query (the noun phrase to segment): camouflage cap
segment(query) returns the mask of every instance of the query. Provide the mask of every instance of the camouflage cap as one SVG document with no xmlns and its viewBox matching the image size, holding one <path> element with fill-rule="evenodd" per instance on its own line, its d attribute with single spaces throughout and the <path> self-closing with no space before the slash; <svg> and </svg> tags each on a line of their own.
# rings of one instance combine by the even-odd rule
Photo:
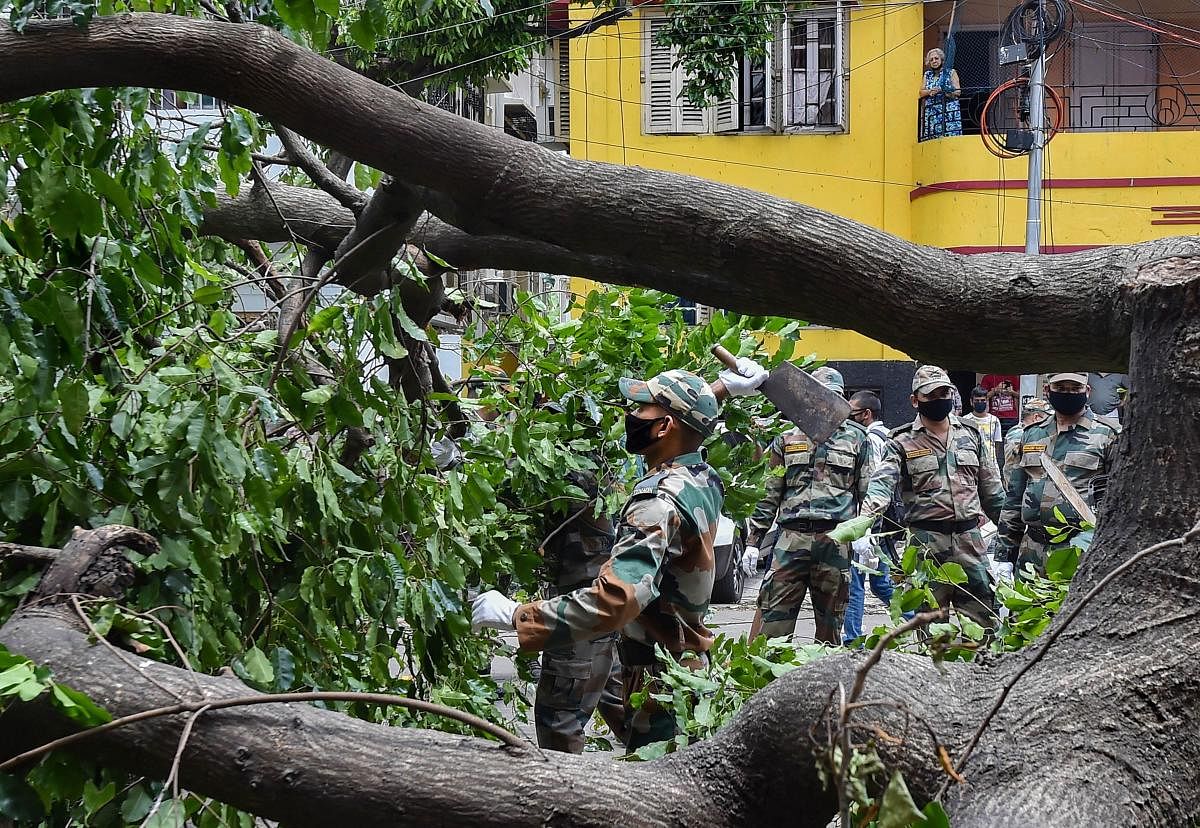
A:
<svg viewBox="0 0 1200 828">
<path fill-rule="evenodd" d="M 840 394 L 844 395 L 845 391 L 844 381 L 841 373 L 832 367 L 823 366 L 816 369 L 811 372 L 812 377 L 828 388 Z"/>
<path fill-rule="evenodd" d="M 1034 397 L 1025 401 L 1022 407 L 1022 416 L 1034 413 L 1043 413 L 1047 414 L 1052 413 L 1052 408 L 1046 400 Z"/>
<path fill-rule="evenodd" d="M 922 393 L 927 393 L 941 387 L 954 387 L 946 372 L 939 367 L 932 365 L 923 365 L 917 369 L 912 384 L 912 390 L 913 394 Z"/>
<path fill-rule="evenodd" d="M 648 380 L 622 378 L 619 382 L 620 392 L 626 399 L 643 404 L 657 403 L 678 415 L 682 422 L 703 435 L 710 435 L 718 415 L 719 405 L 715 395 L 706 381 L 691 372 L 678 369 L 663 372 Z"/>
<path fill-rule="evenodd" d="M 1087 386 L 1089 379 L 1087 373 L 1057 373 L 1049 375 L 1047 381 L 1048 385 L 1057 382 L 1073 382 Z"/>
</svg>

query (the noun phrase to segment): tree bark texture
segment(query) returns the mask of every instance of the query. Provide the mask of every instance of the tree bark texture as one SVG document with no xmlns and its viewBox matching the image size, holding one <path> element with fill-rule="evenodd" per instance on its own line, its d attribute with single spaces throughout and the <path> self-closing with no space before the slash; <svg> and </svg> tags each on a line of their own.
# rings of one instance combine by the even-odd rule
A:
<svg viewBox="0 0 1200 828">
<path fill-rule="evenodd" d="M 1075 361 L 1096 368 L 1123 369 L 1128 359 L 1130 319 L 1118 282 L 1130 269 L 1171 254 L 1194 255 L 1200 247 L 1195 239 L 1162 241 L 1055 256 L 994 254 L 965 256 L 913 244 L 849 220 L 765 194 L 670 173 L 570 159 L 422 103 L 337 65 L 256 24 L 230 24 L 149 13 L 95 19 L 84 32 L 68 21 L 29 24 L 24 34 L 0 33 L 0 100 L 9 100 L 81 84 L 162 87 L 207 93 L 240 105 L 412 185 L 436 190 L 458 206 L 458 227 L 545 243 L 578 254 L 604 256 L 646 266 L 643 284 L 734 310 L 789 315 L 857 330 L 923 358 L 956 364 L 968 353 L 977 369 L 1051 370 Z M 972 339 L 929 335 L 951 317 Z M 662 274 L 680 274 L 677 282 L 658 279 Z"/>
<path fill-rule="evenodd" d="M 862 331 L 913 353 L 953 364 L 1042 370 L 1062 367 L 1130 368 L 1134 392 L 1095 543 L 1084 559 L 1065 609 L 1075 608 L 1089 588 L 1139 549 L 1186 532 L 1200 512 L 1200 287 L 1194 238 L 1050 257 L 962 256 L 911 244 L 835 216 L 760 194 L 676 175 L 565 159 L 379 87 L 261 28 L 143 14 L 95 20 L 85 33 L 66 23 L 31 24 L 26 34 L 0 33 L 0 100 L 88 83 L 156 86 L 208 93 L 256 111 L 414 186 L 436 190 L 458 207 L 457 227 L 562 251 L 564 269 L 572 257 L 601 257 L 645 266 L 637 282 L 737 310 L 797 315 Z M 829 700 L 850 683 L 861 656 L 841 653 L 789 674 L 755 696 L 720 735 L 645 767 L 509 751 L 478 739 L 377 727 L 316 709 L 228 711 L 201 718 L 184 757 L 183 784 L 280 820 L 500 824 L 826 825 L 836 805 L 816 776 Z M 966 785 L 952 787 L 945 803 L 955 826 L 1192 824 L 1200 815 L 1198 726 L 1200 545 L 1194 543 L 1142 560 L 1087 606 L 1053 649 L 1016 687 L 965 767 Z M 882 754 L 889 766 L 902 769 L 918 799 L 932 796 L 944 779 L 927 736 L 905 714 L 926 720 L 953 755 L 960 751 L 1001 686 L 1032 656 L 1027 652 L 981 664 L 937 667 L 928 660 L 889 654 L 870 674 L 864 700 L 882 703 L 854 713 L 860 739 L 879 727 Z M 0 641 L 50 668 L 118 715 L 168 702 L 170 695 L 130 678 L 128 666 L 45 610 L 28 610 L 2 628 Z M 97 738 L 102 755 L 162 776 L 183 722 L 167 719 Z M 6 715 L 5 733 L 55 720 L 52 713 L 23 706 Z M 186 692 L 191 681 L 179 670 L 147 661 L 140 669 Z M 240 685 L 202 677 L 207 692 L 242 692 Z M 971 339 L 944 336 L 951 317 Z"/>
</svg>

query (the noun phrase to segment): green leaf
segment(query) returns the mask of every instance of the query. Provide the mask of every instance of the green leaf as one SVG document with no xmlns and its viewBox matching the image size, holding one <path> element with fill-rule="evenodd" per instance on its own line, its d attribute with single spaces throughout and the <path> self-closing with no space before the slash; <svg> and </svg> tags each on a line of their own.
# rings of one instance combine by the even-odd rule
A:
<svg viewBox="0 0 1200 828">
<path fill-rule="evenodd" d="M 28 515 L 32 499 L 31 490 L 27 481 L 19 478 L 8 481 L 0 490 L 0 508 L 11 521 L 18 522 L 22 520 Z"/>
<path fill-rule="evenodd" d="M 200 287 L 195 290 L 193 294 L 193 301 L 198 304 L 203 305 L 211 305 L 221 302 L 225 295 L 225 289 L 217 285 L 208 284 Z"/>
<path fill-rule="evenodd" d="M 88 413 L 89 399 L 87 390 L 83 384 L 74 380 L 66 380 L 59 384 L 56 392 L 62 409 L 63 420 L 69 432 L 78 436 Z"/>
<path fill-rule="evenodd" d="M 660 758 L 670 752 L 673 746 L 673 741 L 665 740 L 644 745 L 633 752 L 632 756 L 641 761 L 648 761 Z"/>
<path fill-rule="evenodd" d="M 127 823 L 137 823 L 145 818 L 153 804 L 154 799 L 142 783 L 134 786 L 126 796 L 120 810 L 121 815 Z"/>
<path fill-rule="evenodd" d="M 877 819 L 877 828 L 910 828 L 910 826 L 919 825 L 925 821 L 925 816 L 916 806 L 901 773 L 897 771 L 891 778 L 882 798 Z"/>
<path fill-rule="evenodd" d="M 1080 561 L 1080 551 L 1077 547 L 1069 546 L 1054 550 L 1048 555 L 1045 567 L 1046 577 L 1052 580 L 1066 582 L 1071 580 L 1077 569 Z"/>
<path fill-rule="evenodd" d="M 940 570 L 939 579 L 957 585 L 967 583 L 968 579 L 964 569 L 960 564 L 953 562 L 948 562 L 940 566 Z"/>
<path fill-rule="evenodd" d="M 30 785 L 23 778 L 5 773 L 0 773 L 0 814 L 14 821 L 35 823 L 42 819 L 45 813 L 41 799 Z"/>
<path fill-rule="evenodd" d="M 54 705 L 75 722 L 85 726 L 93 726 L 109 722 L 112 718 L 110 714 L 81 692 L 63 684 L 53 683 L 52 698 Z"/>
<path fill-rule="evenodd" d="M 183 801 L 171 799 L 162 803 L 157 811 L 150 815 L 142 824 L 141 828 L 183 828 L 186 820 L 186 812 Z"/>
<path fill-rule="evenodd" d="M 938 801 L 930 801 L 925 807 L 923 811 L 924 820 L 915 827 L 917 828 L 951 828 L 948 816 L 945 812 L 943 807 Z"/>
<path fill-rule="evenodd" d="M 115 783 L 111 781 L 102 788 L 97 788 L 92 780 L 88 779 L 85 783 L 83 793 L 83 800 L 87 815 L 92 816 L 115 797 L 116 790 Z"/>
<path fill-rule="evenodd" d="M 271 663 L 274 673 L 274 688 L 276 692 L 282 692 L 291 689 L 295 681 L 295 660 L 290 650 L 286 647 L 278 646 L 272 651 Z"/>
<path fill-rule="evenodd" d="M 876 519 L 870 515 L 864 515 L 843 521 L 827 534 L 830 539 L 838 543 L 849 543 L 864 536 L 874 524 Z"/>
<path fill-rule="evenodd" d="M 246 652 L 241 661 L 247 675 L 251 680 L 260 685 L 269 685 L 275 680 L 274 669 L 271 663 L 261 649 L 254 645 Z"/>
<path fill-rule="evenodd" d="M 310 403 L 319 404 L 323 404 L 329 401 L 333 396 L 334 392 L 332 387 L 323 385 L 302 393 L 301 398 Z"/>
</svg>

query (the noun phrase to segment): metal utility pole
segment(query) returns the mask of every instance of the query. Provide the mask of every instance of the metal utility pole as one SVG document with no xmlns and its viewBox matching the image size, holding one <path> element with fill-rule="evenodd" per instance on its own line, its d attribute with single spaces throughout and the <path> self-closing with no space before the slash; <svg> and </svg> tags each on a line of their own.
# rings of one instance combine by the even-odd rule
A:
<svg viewBox="0 0 1200 828">
<path fill-rule="evenodd" d="M 1029 254 L 1040 254 L 1043 153 L 1046 141 L 1045 120 L 1045 96 L 1044 87 L 1046 63 L 1045 18 L 1044 4 L 1038 3 L 1037 27 L 1039 52 L 1031 71 L 1029 86 L 1030 102 L 1030 121 L 1032 133 L 1032 145 L 1029 153 L 1027 195 L 1027 210 L 1025 252 Z"/>
</svg>

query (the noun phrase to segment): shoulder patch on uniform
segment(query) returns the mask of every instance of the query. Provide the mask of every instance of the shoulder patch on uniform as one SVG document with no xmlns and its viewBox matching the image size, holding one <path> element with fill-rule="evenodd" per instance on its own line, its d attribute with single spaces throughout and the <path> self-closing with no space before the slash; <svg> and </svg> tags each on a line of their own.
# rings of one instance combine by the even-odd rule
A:
<svg viewBox="0 0 1200 828">
<path fill-rule="evenodd" d="M 911 431 L 913 424 L 910 422 L 889 431 L 889 437 L 895 437 L 908 432 Z"/>
<path fill-rule="evenodd" d="M 631 493 L 631 496 L 654 494 L 658 491 L 659 484 L 669 472 L 665 470 L 664 471 L 654 474 L 645 478 L 636 484 Z"/>
<path fill-rule="evenodd" d="M 1031 443 L 1022 445 L 1022 452 L 1025 453 L 1044 452 L 1047 446 L 1045 443 Z"/>
<path fill-rule="evenodd" d="M 1115 432 L 1120 433 L 1122 429 L 1122 426 L 1119 421 L 1111 418 L 1106 415 L 1094 415 L 1093 416 L 1095 420 L 1107 426 L 1115 431 Z"/>
<path fill-rule="evenodd" d="M 933 453 L 932 448 L 922 448 L 906 451 L 905 455 L 906 459 L 913 459 L 929 455 Z"/>
<path fill-rule="evenodd" d="M 785 454 L 804 452 L 810 450 L 810 444 L 806 441 L 793 443 L 785 444 L 784 449 Z"/>
</svg>

